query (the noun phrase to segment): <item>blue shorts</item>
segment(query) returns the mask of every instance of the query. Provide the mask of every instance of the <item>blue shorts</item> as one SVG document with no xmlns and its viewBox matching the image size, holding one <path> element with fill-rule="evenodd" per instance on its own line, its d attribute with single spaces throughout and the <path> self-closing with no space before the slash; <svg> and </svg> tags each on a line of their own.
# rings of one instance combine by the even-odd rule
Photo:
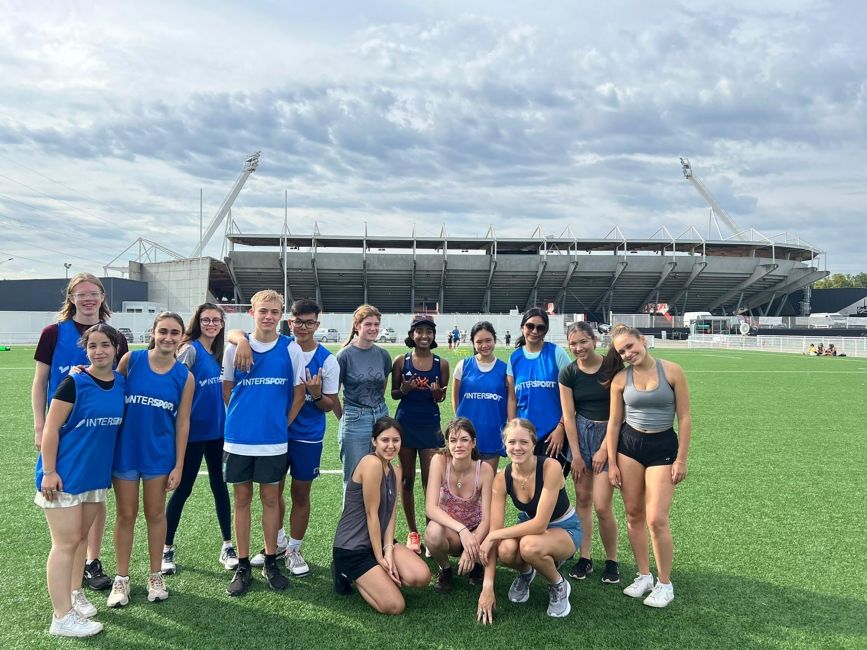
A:
<svg viewBox="0 0 867 650">
<path fill-rule="evenodd" d="M 548 523 L 548 529 L 555 528 L 559 528 L 565 530 L 569 535 L 573 543 L 575 550 L 579 548 L 582 537 L 582 529 L 580 521 L 575 513 L 574 509 L 571 509 L 571 515 L 560 521 Z M 523 511 L 518 511 L 518 523 L 528 522 L 529 518 Z"/>
<path fill-rule="evenodd" d="M 168 473 L 153 474 L 143 473 L 136 470 L 114 470 L 112 473 L 112 477 L 116 479 L 129 481 L 148 480 L 156 478 L 168 476 Z"/>
<path fill-rule="evenodd" d="M 588 470 L 592 470 L 592 456 L 599 450 L 606 435 L 607 429 L 607 421 L 596 421 L 585 418 L 579 414 L 576 414 L 576 420 L 579 443 L 580 454 L 585 466 Z M 608 472 L 608 463 L 607 462 L 601 471 Z"/>
<path fill-rule="evenodd" d="M 307 442 L 288 440 L 288 459 L 289 473 L 292 478 L 301 481 L 311 481 L 319 476 L 320 472 L 319 469 L 323 448 L 323 442 Z"/>
</svg>

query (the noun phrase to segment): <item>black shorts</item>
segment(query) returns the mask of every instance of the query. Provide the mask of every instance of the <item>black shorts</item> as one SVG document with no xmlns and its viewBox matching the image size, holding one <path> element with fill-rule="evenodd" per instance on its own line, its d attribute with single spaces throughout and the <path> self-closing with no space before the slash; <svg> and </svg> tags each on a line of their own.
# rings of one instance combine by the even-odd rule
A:
<svg viewBox="0 0 867 650">
<path fill-rule="evenodd" d="M 673 427 L 659 433 L 646 433 L 636 430 L 627 424 L 624 424 L 619 437 L 618 452 L 635 460 L 645 467 L 671 465 L 675 461 L 678 451 L 678 439 Z"/>
<path fill-rule="evenodd" d="M 350 550 L 334 547 L 333 550 L 333 561 L 335 573 L 347 579 L 348 581 L 353 582 L 373 568 L 379 565 L 373 553 L 372 547 Z"/>
<path fill-rule="evenodd" d="M 570 447 L 568 441 L 564 438 L 563 444 L 560 451 L 557 455 L 552 457 L 560 463 L 563 470 L 564 477 L 568 476 L 571 470 L 571 460 Z M 538 456 L 543 456 L 548 457 L 547 451 L 548 437 L 537 442 L 534 449 L 534 454 Z"/>
<path fill-rule="evenodd" d="M 276 484 L 285 478 L 288 467 L 288 453 L 271 456 L 245 456 L 223 451 L 223 476 L 225 483 L 236 484 L 251 482 L 262 484 Z"/>
</svg>

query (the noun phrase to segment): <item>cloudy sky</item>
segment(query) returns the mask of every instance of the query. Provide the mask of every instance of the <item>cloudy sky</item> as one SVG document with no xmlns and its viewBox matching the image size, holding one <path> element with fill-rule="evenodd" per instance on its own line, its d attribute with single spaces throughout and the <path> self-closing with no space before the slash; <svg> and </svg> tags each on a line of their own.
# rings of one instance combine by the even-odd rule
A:
<svg viewBox="0 0 867 650">
<path fill-rule="evenodd" d="M 484 235 L 492 223 L 500 236 L 529 236 L 538 225 L 550 236 L 570 227 L 577 237 L 602 237 L 616 225 L 630 237 L 650 237 L 664 224 L 675 236 L 692 225 L 707 235 L 708 206 L 682 175 L 678 157 L 689 156 L 694 170 L 741 229 L 754 228 L 767 236 L 799 238 L 826 252 L 818 266 L 847 273 L 866 271 L 867 127 L 867 3 L 788 0 L 707 2 L 432 0 L 417 2 L 381 0 L 124 2 L 95 0 L 41 3 L 0 1 L 0 261 L 0 278 L 62 277 L 64 260 L 75 270 L 98 270 L 140 236 L 184 254 L 192 253 L 199 235 L 199 191 L 203 190 L 206 223 L 227 194 L 250 152 L 262 150 L 261 163 L 234 204 L 233 215 L 243 233 L 280 231 L 287 191 L 291 232 L 310 234 L 315 220 L 324 234 L 377 234 L 416 234 Z M 219 257 L 217 237 L 206 252 Z"/>
</svg>

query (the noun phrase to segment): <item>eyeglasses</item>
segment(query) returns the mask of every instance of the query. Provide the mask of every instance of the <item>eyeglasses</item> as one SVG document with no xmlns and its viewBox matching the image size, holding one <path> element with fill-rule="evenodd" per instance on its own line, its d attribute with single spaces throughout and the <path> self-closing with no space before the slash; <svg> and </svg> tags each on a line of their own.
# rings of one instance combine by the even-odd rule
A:
<svg viewBox="0 0 867 650">
<path fill-rule="evenodd" d="M 204 318 L 200 318 L 200 324 L 205 325 L 219 325 L 223 323 L 223 318 L 210 318 L 206 317 Z"/>
<path fill-rule="evenodd" d="M 316 328 L 320 322 L 316 320 L 293 320 L 293 326 L 298 328 L 305 329 L 309 329 Z"/>
<path fill-rule="evenodd" d="M 531 332 L 535 331 L 541 334 L 546 332 L 548 328 L 546 324 L 537 324 L 528 322 L 523 325 L 527 330 Z"/>
<path fill-rule="evenodd" d="M 102 292 L 96 291 L 91 292 L 82 292 L 74 293 L 70 294 L 72 298 L 76 300 L 89 299 L 95 299 L 99 298 L 103 295 Z"/>
</svg>

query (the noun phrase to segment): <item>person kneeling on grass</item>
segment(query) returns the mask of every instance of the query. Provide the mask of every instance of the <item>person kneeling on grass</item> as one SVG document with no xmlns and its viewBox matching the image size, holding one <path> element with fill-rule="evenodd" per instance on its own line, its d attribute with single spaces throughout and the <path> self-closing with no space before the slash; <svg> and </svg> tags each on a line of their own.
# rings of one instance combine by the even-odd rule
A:
<svg viewBox="0 0 867 650">
<path fill-rule="evenodd" d="M 84 637 L 99 633 L 103 628 L 101 623 L 88 619 L 98 612 L 84 595 L 81 587 L 88 533 L 100 507 L 104 507 L 108 487 L 111 483 L 113 452 L 124 409 L 124 377 L 112 369 L 122 337 L 113 327 L 96 323 L 85 332 L 80 343 L 85 349 L 90 365 L 78 374 L 63 379 L 52 398 L 46 420 L 42 428 L 41 452 L 37 460 L 35 504 L 43 508 L 50 529 L 52 544 L 47 563 L 47 582 L 54 612 L 49 634 L 59 636 Z"/>
<path fill-rule="evenodd" d="M 440 568 L 434 588 L 439 593 L 447 594 L 452 591 L 453 575 L 449 556 L 459 556 L 458 574 L 468 574 L 471 584 L 482 584 L 483 568 L 479 562 L 479 544 L 487 535 L 490 523 L 491 488 L 495 473 L 489 464 L 480 459 L 476 446 L 476 433 L 471 421 L 460 416 L 450 422 L 446 431 L 446 447 L 432 459 L 426 497 L 426 513 L 429 519 L 425 532 L 425 545 Z"/>
<path fill-rule="evenodd" d="M 492 624 L 492 613 L 495 605 L 494 584 L 497 560 L 519 572 L 508 591 L 509 601 L 522 604 L 529 599 L 530 584 L 539 572 L 546 578 L 549 584 L 548 616 L 565 618 L 572 610 L 568 599 L 572 588 L 559 572 L 558 567 L 575 553 L 582 536 L 580 523 L 568 498 L 561 466 L 555 459 L 533 454 L 537 443 L 535 427 L 528 419 L 514 418 L 505 425 L 503 436 L 507 454 L 511 462 L 495 478 L 492 491 L 491 530 L 481 545 L 481 559 L 486 568 L 482 591 L 478 601 L 477 620 L 484 624 Z M 518 524 L 504 528 L 506 496 L 509 495 L 518 510 Z"/>
<path fill-rule="evenodd" d="M 393 468 L 392 462 L 400 450 L 403 432 L 400 424 L 388 415 L 375 421 L 371 438 L 373 452 L 361 458 L 352 473 L 345 492 L 343 513 L 335 534 L 332 568 L 335 592 L 342 595 L 352 594 L 351 583 L 355 584 L 365 601 L 382 614 L 397 615 L 405 610 L 405 602 L 400 587 L 421 587 L 427 585 L 431 576 L 428 565 L 412 551 L 394 541 L 396 519 L 397 487 L 400 483 L 400 468 Z"/>
</svg>

